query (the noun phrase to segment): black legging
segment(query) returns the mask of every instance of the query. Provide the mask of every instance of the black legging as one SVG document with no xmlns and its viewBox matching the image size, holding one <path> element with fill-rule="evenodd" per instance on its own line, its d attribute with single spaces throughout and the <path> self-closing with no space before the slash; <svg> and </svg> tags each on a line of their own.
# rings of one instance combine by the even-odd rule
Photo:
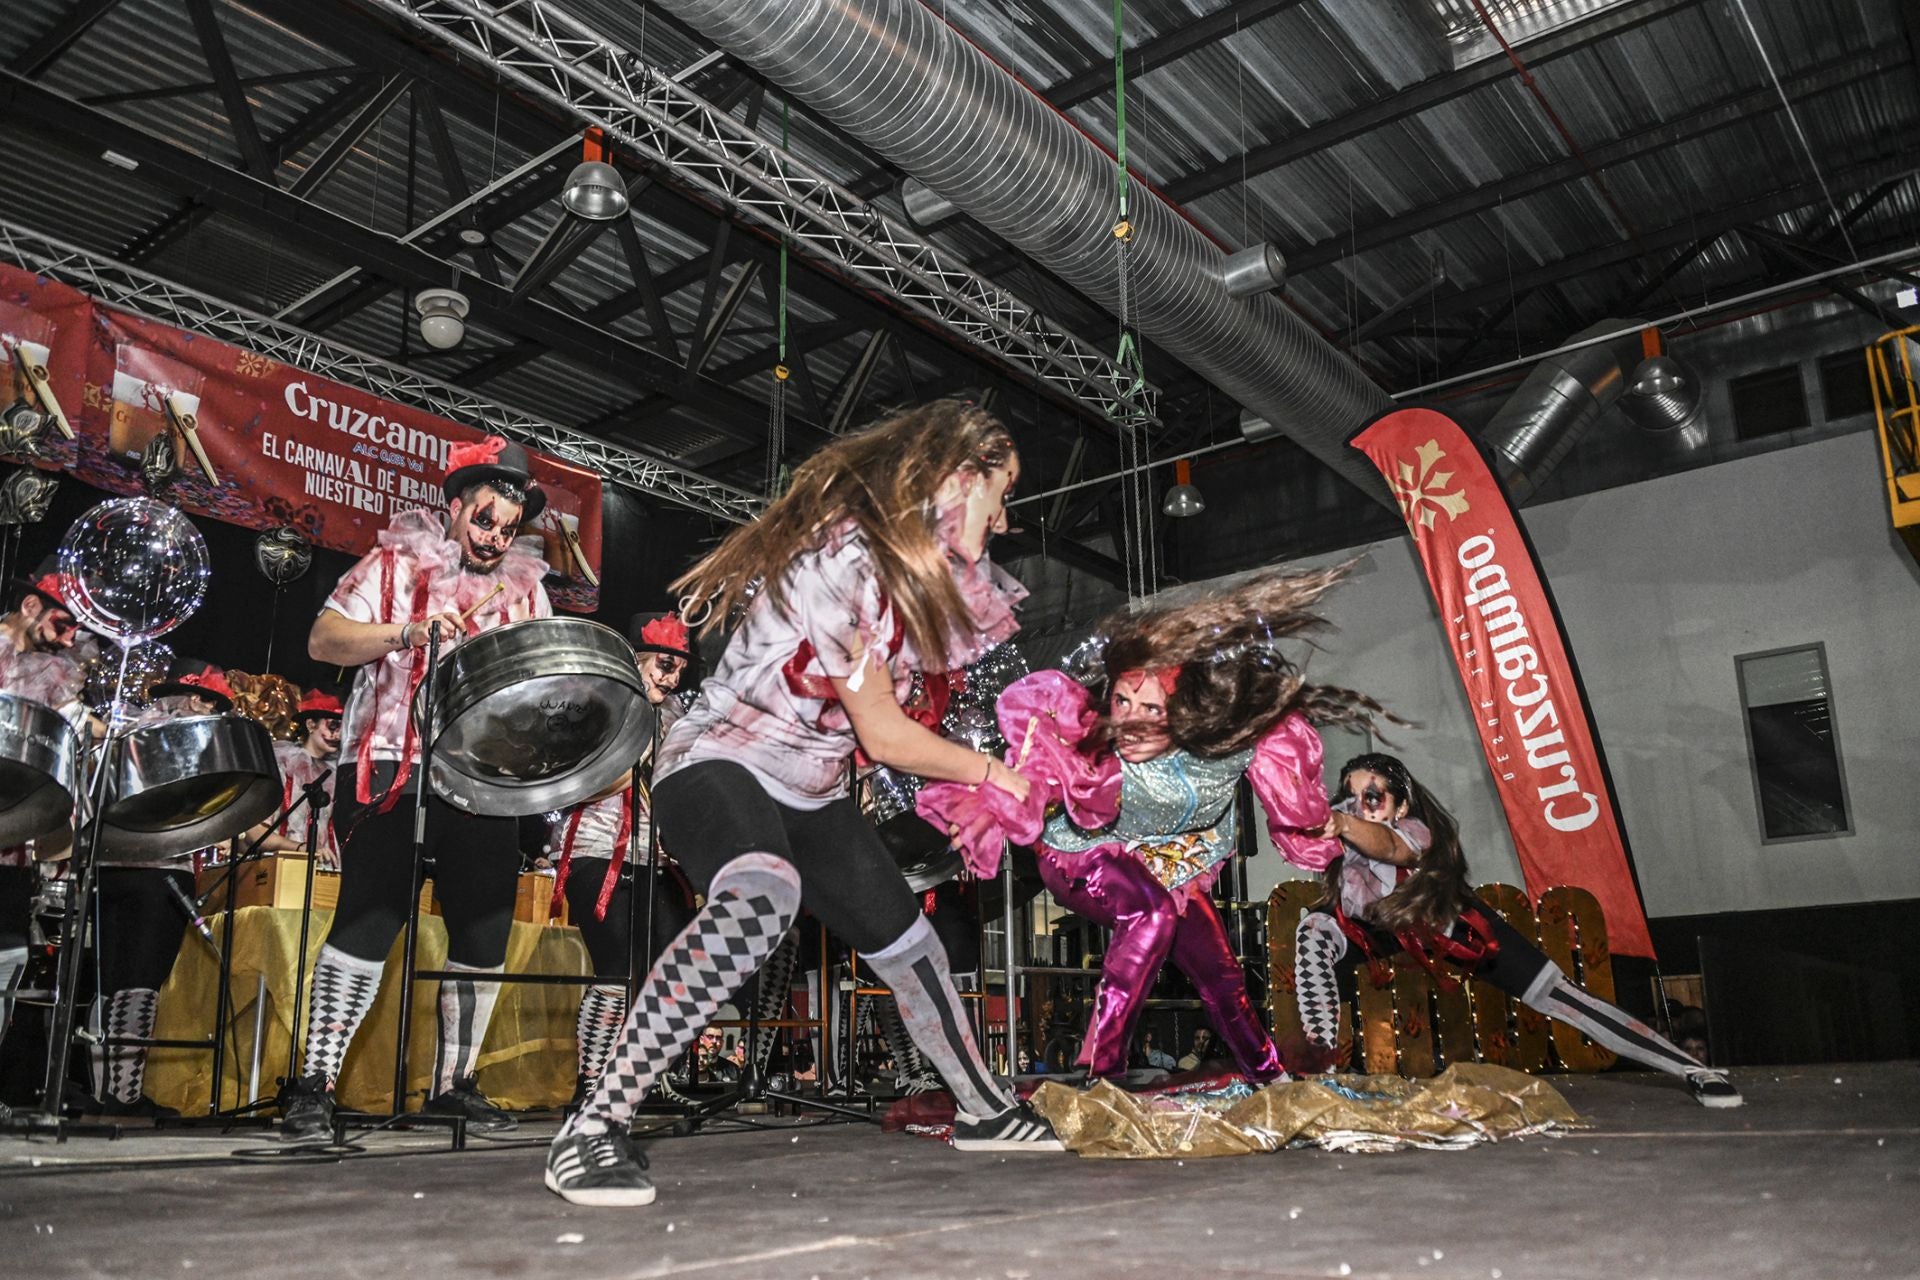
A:
<svg viewBox="0 0 1920 1280">
<path fill-rule="evenodd" d="M 609 859 L 575 857 L 563 890 L 571 923 L 579 930 L 597 976 L 625 974 L 629 966 L 629 926 L 634 880 L 624 873 L 608 903 L 605 919 L 596 918 L 596 906 L 607 872 Z M 692 919 L 693 911 L 681 878 L 669 872 L 658 875 L 651 948 L 640 962 L 649 967 Z M 637 908 L 644 928 L 647 905 L 643 898 Z"/>
<path fill-rule="evenodd" d="M 1537 946 L 1518 932 L 1497 913 L 1475 904 L 1470 904 L 1462 910 L 1462 920 L 1455 923 L 1448 935 L 1457 941 L 1468 941 L 1477 937 L 1464 922 L 1467 916 L 1477 917 L 1483 928 L 1489 928 L 1498 946 L 1497 954 L 1475 967 L 1471 975 L 1516 998 L 1524 996 L 1541 973 L 1552 962 Z M 1366 920 L 1349 917 L 1350 922 L 1359 926 L 1366 934 L 1372 954 L 1383 959 L 1391 958 L 1404 950 L 1398 938 Z M 1367 958 L 1360 947 L 1351 945 L 1335 969 L 1343 979 Z M 1317 914 L 1332 914 L 1324 909 L 1316 909 Z"/>
<path fill-rule="evenodd" d="M 103 996 L 130 989 L 159 990 L 170 975 L 188 923 L 183 908 L 167 886 L 169 880 L 191 900 L 195 888 L 192 873 L 188 870 L 103 866 L 99 872 L 99 909 L 96 934 Z"/>
<path fill-rule="evenodd" d="M 491 970 L 504 963 L 513 918 L 520 865 L 516 819 L 470 815 L 434 796 L 428 800 L 426 857 L 433 859 L 434 885 L 448 937 L 448 963 L 462 967 Z M 405 920 L 414 888 L 410 882 L 414 797 L 405 793 L 383 814 L 356 801 L 357 767 L 347 764 L 338 775 L 335 829 L 341 850 L 340 896 L 326 943 L 351 957 L 376 964 L 384 961 Z M 371 792 L 378 799 L 392 774 L 392 764 L 378 763 Z"/>
<path fill-rule="evenodd" d="M 827 929 L 861 951 L 877 951 L 900 939 L 917 917 L 917 903 L 903 875 L 852 798 L 838 799 L 815 811 L 796 810 L 775 802 L 749 770 L 731 761 L 706 760 L 691 764 L 658 783 L 654 792 L 662 846 L 672 851 L 696 886 L 704 891 L 721 867 L 744 853 L 766 853 L 791 862 L 802 879 L 802 903 Z"/>
<path fill-rule="evenodd" d="M 35 870 L 28 866 L 0 866 L 0 952 L 28 946 Z"/>
</svg>

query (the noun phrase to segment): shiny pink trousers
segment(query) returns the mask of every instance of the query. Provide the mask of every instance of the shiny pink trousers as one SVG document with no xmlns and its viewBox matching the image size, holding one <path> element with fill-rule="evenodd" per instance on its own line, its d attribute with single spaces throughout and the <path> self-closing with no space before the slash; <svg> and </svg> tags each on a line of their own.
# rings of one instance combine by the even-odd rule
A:
<svg viewBox="0 0 1920 1280">
<path fill-rule="evenodd" d="M 1065 853 L 1042 846 L 1037 851 L 1042 880 L 1064 907 L 1113 930 L 1096 993 L 1092 1017 L 1079 1059 L 1093 1077 L 1123 1074 L 1148 994 L 1163 965 L 1170 959 L 1195 985 L 1210 1021 L 1232 1053 L 1241 1071 L 1257 1086 L 1284 1074 L 1278 1050 L 1251 1006 L 1242 969 L 1234 955 L 1218 912 L 1204 892 L 1191 895 L 1182 913 L 1174 896 L 1138 859 L 1118 845 L 1103 845 L 1082 853 Z"/>
</svg>

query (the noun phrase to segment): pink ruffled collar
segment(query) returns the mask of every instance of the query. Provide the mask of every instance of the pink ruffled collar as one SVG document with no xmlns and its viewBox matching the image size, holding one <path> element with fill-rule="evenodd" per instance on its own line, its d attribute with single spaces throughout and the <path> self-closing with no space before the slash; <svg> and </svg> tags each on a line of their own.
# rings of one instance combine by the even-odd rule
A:
<svg viewBox="0 0 1920 1280">
<path fill-rule="evenodd" d="M 549 569 L 545 560 L 531 549 L 541 545 L 538 538 L 517 539 L 493 574 L 466 572 L 461 566 L 461 547 L 448 536 L 438 515 L 414 507 L 395 515 L 378 535 L 378 544 L 408 556 L 430 577 L 436 599 L 446 599 L 464 609 L 493 593 L 496 582 L 504 582 L 509 599 L 531 595 Z M 457 578 L 446 592 L 449 578 Z"/>
</svg>

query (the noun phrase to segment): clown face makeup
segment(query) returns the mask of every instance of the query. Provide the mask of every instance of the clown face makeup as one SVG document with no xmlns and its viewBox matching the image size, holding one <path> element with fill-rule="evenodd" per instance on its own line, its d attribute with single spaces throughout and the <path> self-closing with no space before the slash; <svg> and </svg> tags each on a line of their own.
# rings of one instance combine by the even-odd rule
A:
<svg viewBox="0 0 1920 1280">
<path fill-rule="evenodd" d="M 340 745 L 342 720 L 337 716 L 314 716 L 307 721 L 308 731 L 305 742 L 306 750 L 317 759 L 328 759 L 338 754 Z"/>
<path fill-rule="evenodd" d="M 496 569 L 518 535 L 523 508 L 521 504 L 503 495 L 490 486 L 480 486 L 472 495 L 470 503 L 456 498 L 450 506 L 449 537 L 461 547 L 463 568 L 470 572 L 489 573 Z"/>
<path fill-rule="evenodd" d="M 1382 774 L 1363 768 L 1350 770 L 1345 779 L 1346 794 L 1354 801 L 1356 815 L 1370 821 L 1385 823 L 1398 820 L 1406 815 L 1408 808 L 1407 799 L 1395 794 L 1390 780 Z"/>
<path fill-rule="evenodd" d="M 1116 754 L 1125 762 L 1138 764 L 1169 752 L 1172 745 L 1166 726 L 1167 714 L 1167 693 L 1159 679 L 1145 671 L 1131 671 L 1122 674 L 1114 683 L 1109 710 L 1114 729 Z"/>
<path fill-rule="evenodd" d="M 639 655 L 638 664 L 646 695 L 650 703 L 657 706 L 663 702 L 667 694 L 677 688 L 688 664 L 685 659 L 672 655 L 654 652 Z"/>
<path fill-rule="evenodd" d="M 1017 457 L 985 473 L 965 468 L 957 470 L 945 480 L 935 496 L 936 522 L 941 540 L 947 549 L 972 564 L 982 559 L 990 536 L 1009 530 L 1006 507 L 1018 478 L 1020 466 Z"/>
<path fill-rule="evenodd" d="M 21 611 L 28 619 L 25 635 L 29 647 L 35 651 L 45 653 L 62 651 L 72 648 L 78 637 L 78 625 L 72 613 L 64 608 L 50 604 L 36 596 L 28 595 L 22 603 Z"/>
</svg>

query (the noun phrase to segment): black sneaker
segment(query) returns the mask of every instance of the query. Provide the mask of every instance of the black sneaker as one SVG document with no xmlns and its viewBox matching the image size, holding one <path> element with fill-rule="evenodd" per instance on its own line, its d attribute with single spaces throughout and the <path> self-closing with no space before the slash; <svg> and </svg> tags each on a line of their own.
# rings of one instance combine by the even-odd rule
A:
<svg viewBox="0 0 1920 1280">
<path fill-rule="evenodd" d="M 157 1120 L 179 1119 L 181 1113 L 177 1109 L 157 1103 L 144 1095 L 129 1103 L 110 1097 L 100 1100 L 97 1114 L 107 1117 L 142 1118 Z"/>
<path fill-rule="evenodd" d="M 284 1082 L 277 1101 L 282 1115 L 278 1135 L 282 1140 L 299 1142 L 331 1139 L 333 1127 L 334 1095 L 325 1078 L 317 1073 Z"/>
<path fill-rule="evenodd" d="M 1711 1070 L 1696 1070 L 1687 1074 L 1686 1081 L 1691 1093 L 1700 1105 L 1710 1108 L 1736 1108 L 1744 1105 L 1744 1099 L 1723 1072 Z"/>
<path fill-rule="evenodd" d="M 941 1077 L 934 1071 L 927 1069 L 922 1071 L 897 1074 L 894 1081 L 895 1092 L 900 1096 L 905 1097 L 943 1090 L 945 1085 Z"/>
<path fill-rule="evenodd" d="M 557 1136 L 551 1144 L 544 1179 L 546 1187 L 572 1204 L 593 1207 L 633 1207 L 653 1203 L 657 1190 L 645 1174 L 648 1161 L 624 1131 L 595 1134 Z"/>
<path fill-rule="evenodd" d="M 974 1152 L 1058 1152 L 1066 1149 L 1046 1121 L 1022 1101 L 992 1117 L 977 1119 L 962 1111 L 956 1111 L 952 1144 L 956 1150 Z"/>
<path fill-rule="evenodd" d="M 518 1122 L 515 1117 L 495 1105 L 478 1091 L 475 1078 L 471 1076 L 456 1080 L 452 1088 L 429 1099 L 422 1105 L 422 1111 L 428 1114 L 465 1117 L 469 1131 L 481 1134 L 503 1133 L 517 1129 Z"/>
</svg>

